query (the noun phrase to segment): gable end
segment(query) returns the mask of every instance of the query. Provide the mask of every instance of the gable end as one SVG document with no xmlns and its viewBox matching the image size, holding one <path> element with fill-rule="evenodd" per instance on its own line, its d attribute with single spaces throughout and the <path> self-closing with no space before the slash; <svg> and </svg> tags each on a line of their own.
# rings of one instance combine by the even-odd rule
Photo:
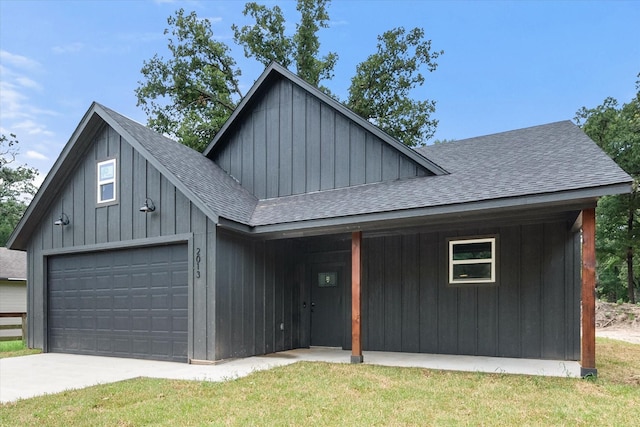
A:
<svg viewBox="0 0 640 427">
<path fill-rule="evenodd" d="M 250 192 L 260 199 L 279 197 L 347 187 L 357 185 L 440 174 L 440 168 L 429 168 L 425 157 L 396 141 L 331 98 L 277 66 L 271 66 L 269 75 L 263 75 L 204 153 L 236 179 Z"/>
</svg>

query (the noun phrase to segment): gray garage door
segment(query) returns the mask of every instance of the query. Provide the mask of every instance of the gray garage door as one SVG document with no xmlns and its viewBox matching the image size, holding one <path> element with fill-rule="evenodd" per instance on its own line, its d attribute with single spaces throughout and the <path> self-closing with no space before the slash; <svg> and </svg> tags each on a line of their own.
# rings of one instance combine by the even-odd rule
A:
<svg viewBox="0 0 640 427">
<path fill-rule="evenodd" d="M 48 261 L 48 351 L 187 362 L 187 281 L 188 273 L 186 245 L 171 245 L 148 248 L 143 248 L 50 257 Z"/>
</svg>

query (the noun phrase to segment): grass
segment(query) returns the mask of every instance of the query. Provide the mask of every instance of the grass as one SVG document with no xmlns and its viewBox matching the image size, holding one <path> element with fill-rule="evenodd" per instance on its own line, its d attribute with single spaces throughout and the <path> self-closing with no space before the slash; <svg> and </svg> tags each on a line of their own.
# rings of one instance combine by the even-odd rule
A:
<svg viewBox="0 0 640 427">
<path fill-rule="evenodd" d="M 640 425 L 640 346 L 612 340 L 598 339 L 599 379 L 591 380 L 454 372 L 361 365 L 317 363 L 300 363 L 255 373 L 247 377 L 223 383 L 137 379 L 29 399 L 0 406 L 0 425 L 76 426 L 207 425 L 507 425 Z"/>
<path fill-rule="evenodd" d="M 13 357 L 21 356 L 40 353 L 42 351 L 39 349 L 30 349 L 26 347 L 25 343 L 21 340 L 17 340 L 13 341 L 0 341 L 0 358 Z"/>
</svg>

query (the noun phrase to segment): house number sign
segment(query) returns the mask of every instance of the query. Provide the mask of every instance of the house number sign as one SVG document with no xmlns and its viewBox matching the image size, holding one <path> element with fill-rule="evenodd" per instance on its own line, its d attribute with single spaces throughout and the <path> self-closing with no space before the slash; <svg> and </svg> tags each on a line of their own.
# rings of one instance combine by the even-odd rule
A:
<svg viewBox="0 0 640 427">
<path fill-rule="evenodd" d="M 196 248 L 196 255 L 195 259 L 196 265 L 196 278 L 200 278 L 201 277 L 200 270 L 200 264 L 201 258 L 200 254 L 201 250 L 200 248 Z"/>
</svg>

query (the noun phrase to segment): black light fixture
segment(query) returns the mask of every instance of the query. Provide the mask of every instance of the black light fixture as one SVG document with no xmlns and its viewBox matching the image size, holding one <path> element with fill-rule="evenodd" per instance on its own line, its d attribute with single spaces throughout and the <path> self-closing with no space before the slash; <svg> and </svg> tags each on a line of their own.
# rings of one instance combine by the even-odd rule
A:
<svg viewBox="0 0 640 427">
<path fill-rule="evenodd" d="M 140 212 L 147 213 L 154 212 L 155 210 L 155 206 L 151 198 L 146 198 L 142 207 L 139 208 Z"/>
<path fill-rule="evenodd" d="M 70 222 L 69 217 L 63 212 L 62 212 L 59 217 L 54 223 L 54 225 L 59 226 L 65 226 L 69 224 Z"/>
</svg>

